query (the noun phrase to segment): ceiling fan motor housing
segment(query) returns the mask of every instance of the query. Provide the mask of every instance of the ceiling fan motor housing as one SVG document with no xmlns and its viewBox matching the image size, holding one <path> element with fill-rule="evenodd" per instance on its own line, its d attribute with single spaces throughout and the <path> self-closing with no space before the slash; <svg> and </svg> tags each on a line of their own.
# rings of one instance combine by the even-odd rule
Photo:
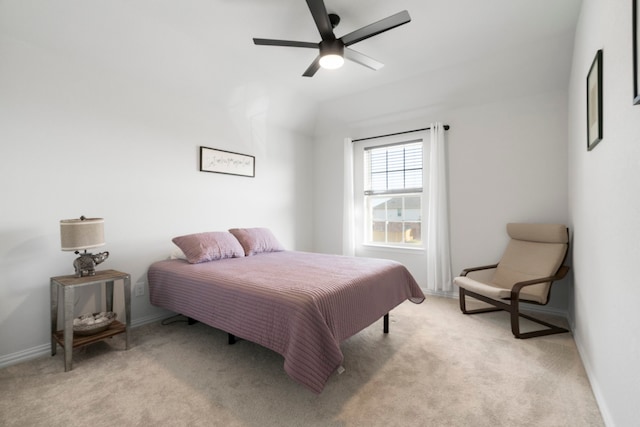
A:
<svg viewBox="0 0 640 427">
<path fill-rule="evenodd" d="M 330 40 L 322 40 L 319 44 L 320 56 L 330 55 L 334 55 L 343 56 L 344 54 L 344 44 L 341 40 L 337 39 Z"/>
</svg>

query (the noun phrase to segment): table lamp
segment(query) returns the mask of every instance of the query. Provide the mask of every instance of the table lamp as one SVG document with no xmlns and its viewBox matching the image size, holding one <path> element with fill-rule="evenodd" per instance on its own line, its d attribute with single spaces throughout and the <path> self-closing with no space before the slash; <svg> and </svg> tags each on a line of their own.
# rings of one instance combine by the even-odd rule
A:
<svg viewBox="0 0 640 427">
<path fill-rule="evenodd" d="M 106 260 L 109 256 L 109 252 L 104 252 L 96 254 L 87 253 L 87 249 L 98 247 L 104 245 L 104 218 L 87 218 L 82 216 L 78 219 L 60 220 L 61 249 L 64 251 L 73 251 L 80 256 L 73 263 L 77 277 L 91 276 L 95 275 L 95 266 Z M 80 250 L 84 250 L 84 253 L 80 254 Z"/>
</svg>

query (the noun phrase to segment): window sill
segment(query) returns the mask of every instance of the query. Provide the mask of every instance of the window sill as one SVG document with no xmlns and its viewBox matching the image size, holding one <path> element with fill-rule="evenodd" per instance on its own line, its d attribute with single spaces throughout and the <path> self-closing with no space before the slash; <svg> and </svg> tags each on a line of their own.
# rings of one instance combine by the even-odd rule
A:
<svg viewBox="0 0 640 427">
<path fill-rule="evenodd" d="M 366 250 L 387 251 L 401 252 L 404 251 L 410 253 L 423 253 L 427 250 L 423 247 L 401 246 L 384 245 L 366 244 L 362 244 L 361 247 Z"/>
</svg>

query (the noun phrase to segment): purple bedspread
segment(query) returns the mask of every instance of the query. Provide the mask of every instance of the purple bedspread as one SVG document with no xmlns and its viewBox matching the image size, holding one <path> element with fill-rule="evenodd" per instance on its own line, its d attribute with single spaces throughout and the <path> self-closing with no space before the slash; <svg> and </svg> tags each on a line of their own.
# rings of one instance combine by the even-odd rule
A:
<svg viewBox="0 0 640 427">
<path fill-rule="evenodd" d="M 288 251 L 237 258 L 232 258 L 192 265 L 183 260 L 168 260 L 156 262 L 150 266 L 148 273 L 150 300 L 152 304 L 188 316 L 206 324 L 268 348 L 284 356 L 284 369 L 291 377 L 317 393 L 321 392 L 330 375 L 342 364 L 343 358 L 339 343 L 369 326 L 399 304 L 408 299 L 415 303 L 421 303 L 425 297 L 413 277 L 402 264 L 388 260 Z"/>
</svg>

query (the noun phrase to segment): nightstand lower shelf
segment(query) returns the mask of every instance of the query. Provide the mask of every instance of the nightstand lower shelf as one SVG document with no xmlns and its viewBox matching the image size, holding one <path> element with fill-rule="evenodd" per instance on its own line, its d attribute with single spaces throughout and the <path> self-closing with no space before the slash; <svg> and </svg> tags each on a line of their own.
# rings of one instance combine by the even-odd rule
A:
<svg viewBox="0 0 640 427">
<path fill-rule="evenodd" d="M 73 341 L 72 348 L 83 346 L 95 342 L 109 338 L 122 333 L 126 333 L 126 325 L 116 320 L 114 320 L 107 330 L 90 335 L 83 335 L 73 334 Z M 64 348 L 64 331 L 60 330 L 54 333 L 54 338 L 56 342 Z"/>
</svg>

